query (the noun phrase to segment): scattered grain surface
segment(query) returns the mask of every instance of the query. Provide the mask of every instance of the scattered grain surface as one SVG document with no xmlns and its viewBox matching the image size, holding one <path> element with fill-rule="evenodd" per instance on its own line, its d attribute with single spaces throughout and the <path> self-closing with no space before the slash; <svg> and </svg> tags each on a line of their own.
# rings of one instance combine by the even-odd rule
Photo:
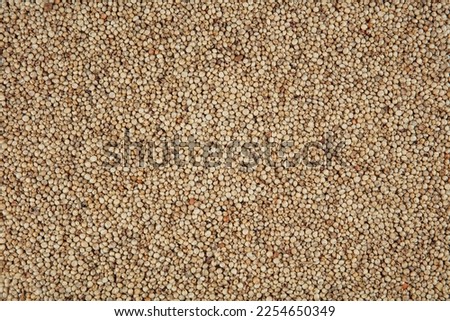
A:
<svg viewBox="0 0 450 321">
<path fill-rule="evenodd" d="M 0 295 L 3 300 L 300 300 L 309 299 L 338 300 L 449 300 L 450 287 L 449 162 L 449 2 L 399 1 L 282 1 L 129 1 L 125 2 L 69 4 L 63 0 L 52 3 L 23 4 L 2 1 L 0 27 L 2 144 L 0 242 Z M 206 168 L 191 165 L 141 168 L 134 166 L 105 167 L 105 143 L 122 140 L 126 127 L 136 141 L 195 136 L 199 141 L 293 141 L 297 149 L 331 131 L 347 144 L 342 155 L 348 165 L 333 164 L 318 168 L 258 166 L 247 172 L 236 166 Z"/>
</svg>

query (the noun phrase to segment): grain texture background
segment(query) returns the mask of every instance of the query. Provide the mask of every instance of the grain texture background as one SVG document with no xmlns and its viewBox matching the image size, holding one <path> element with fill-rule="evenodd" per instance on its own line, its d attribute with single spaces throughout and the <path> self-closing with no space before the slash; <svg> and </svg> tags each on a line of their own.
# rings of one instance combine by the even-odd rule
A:
<svg viewBox="0 0 450 321">
<path fill-rule="evenodd" d="M 0 299 L 7 300 L 448 300 L 450 291 L 449 158 L 449 1 L 318 1 L 182 1 L 76 2 L 56 1 L 16 3 L 3 0 L 0 11 L 0 99 L 2 126 L 0 248 Z M 138 164 L 134 152 L 139 141 L 160 143 L 178 138 L 185 142 L 191 136 L 199 143 L 252 142 L 261 146 L 292 141 L 288 158 L 311 142 L 320 147 L 309 151 L 318 164 L 310 167 L 302 161 L 288 167 L 275 152 L 272 165 L 261 160 L 249 169 L 238 159 L 215 167 L 191 163 Z M 341 142 L 340 156 L 325 162 L 327 152 Z M 123 163 L 125 135 L 129 135 L 130 163 Z"/>
</svg>

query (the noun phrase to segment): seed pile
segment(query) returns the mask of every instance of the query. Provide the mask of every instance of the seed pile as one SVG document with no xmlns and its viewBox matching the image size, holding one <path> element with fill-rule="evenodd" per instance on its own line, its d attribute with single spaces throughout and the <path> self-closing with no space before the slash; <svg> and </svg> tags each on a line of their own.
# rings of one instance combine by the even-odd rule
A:
<svg viewBox="0 0 450 321">
<path fill-rule="evenodd" d="M 450 290 L 450 237 L 449 198 L 450 194 L 449 51 L 448 1 L 295 1 L 112 1 L 24 3 L 4 0 L 1 6 L 0 43 L 2 141 L 0 243 L 0 298 L 6 300 L 359 300 L 449 300 Z M 198 166 L 192 163 L 142 167 L 135 163 L 111 165 L 110 142 L 123 143 L 126 130 L 133 142 L 195 137 L 197 142 L 292 142 L 288 157 L 312 142 L 334 148 L 339 141 L 345 146 L 329 161 L 312 167 L 300 162 L 294 166 L 259 164 L 246 170 L 236 161 L 230 166 Z M 327 151 L 316 147 L 310 156 L 322 162 Z M 328 146 L 328 134 L 333 133 L 334 141 Z"/>
</svg>

